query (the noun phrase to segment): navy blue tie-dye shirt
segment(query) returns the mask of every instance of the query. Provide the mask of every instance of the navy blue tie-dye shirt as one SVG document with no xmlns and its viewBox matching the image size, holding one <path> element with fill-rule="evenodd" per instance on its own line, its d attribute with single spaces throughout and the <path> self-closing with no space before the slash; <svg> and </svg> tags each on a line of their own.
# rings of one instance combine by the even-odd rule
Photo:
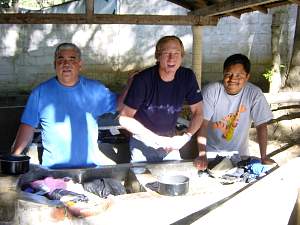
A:
<svg viewBox="0 0 300 225">
<path fill-rule="evenodd" d="M 185 101 L 188 105 L 192 105 L 201 101 L 202 101 L 202 95 L 197 82 L 195 75 L 191 69 L 180 67 L 176 72 L 175 77 L 172 81 L 168 82 L 163 81 L 159 76 L 158 65 L 154 66 L 144 70 L 135 76 L 124 102 L 128 106 L 136 110 L 135 119 L 136 119 L 149 129 L 154 132 L 161 135 L 166 135 L 172 133 L 175 129 L 177 119 Z"/>
</svg>

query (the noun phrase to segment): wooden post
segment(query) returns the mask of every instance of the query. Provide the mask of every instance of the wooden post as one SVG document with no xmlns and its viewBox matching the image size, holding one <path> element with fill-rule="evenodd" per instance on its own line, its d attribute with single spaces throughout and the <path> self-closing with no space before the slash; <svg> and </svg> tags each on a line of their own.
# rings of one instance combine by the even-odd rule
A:
<svg viewBox="0 0 300 225">
<path fill-rule="evenodd" d="M 193 42 L 192 67 L 194 72 L 195 72 L 199 87 L 201 87 L 201 83 L 202 65 L 202 26 L 192 26 L 193 38 Z"/>
<path fill-rule="evenodd" d="M 94 15 L 94 0 L 86 0 L 86 14 L 87 20 L 88 22 L 92 22 Z"/>
</svg>

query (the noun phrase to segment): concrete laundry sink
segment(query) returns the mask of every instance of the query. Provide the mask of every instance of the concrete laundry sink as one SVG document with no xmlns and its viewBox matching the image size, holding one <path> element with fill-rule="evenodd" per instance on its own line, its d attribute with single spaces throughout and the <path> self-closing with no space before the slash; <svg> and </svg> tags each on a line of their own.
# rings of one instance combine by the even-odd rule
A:
<svg viewBox="0 0 300 225">
<path fill-rule="evenodd" d="M 0 224 L 18 224 L 22 225 L 29 224 L 35 224 L 39 222 L 43 224 L 48 221 L 53 222 L 62 220 L 65 215 L 65 209 L 62 203 L 56 200 L 50 200 L 46 197 L 22 191 L 22 187 L 32 181 L 51 176 L 57 178 L 70 177 L 75 183 L 81 183 L 99 178 L 113 178 L 119 180 L 124 186 L 127 193 L 143 192 L 145 190 L 139 183 L 134 173 L 130 169 L 130 164 L 122 164 L 115 166 L 108 166 L 80 169 L 71 169 L 49 170 L 38 165 L 31 164 L 29 173 L 18 176 L 14 176 L 0 175 Z"/>
</svg>

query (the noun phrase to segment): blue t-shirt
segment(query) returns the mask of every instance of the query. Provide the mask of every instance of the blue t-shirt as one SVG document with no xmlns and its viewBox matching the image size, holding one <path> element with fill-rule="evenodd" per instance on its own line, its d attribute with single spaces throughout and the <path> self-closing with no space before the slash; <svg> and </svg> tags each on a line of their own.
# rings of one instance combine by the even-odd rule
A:
<svg viewBox="0 0 300 225">
<path fill-rule="evenodd" d="M 98 130 L 97 117 L 105 113 L 116 111 L 116 95 L 107 89 L 104 85 L 97 81 L 84 78 L 80 76 L 77 85 L 70 87 L 61 85 L 55 77 L 41 84 L 33 90 L 29 98 L 21 119 L 22 123 L 35 127 L 41 126 L 42 130 L 42 142 L 44 150 L 43 152 L 42 165 L 52 168 L 75 167 L 84 167 L 100 165 L 99 150 L 97 141 L 98 137 Z"/>
<path fill-rule="evenodd" d="M 202 95 L 197 82 L 195 75 L 191 69 L 180 67 L 176 72 L 175 77 L 171 82 L 166 82 L 161 79 L 158 69 L 158 65 L 146 69 L 135 76 L 124 102 L 128 106 L 137 110 L 135 118 L 147 128 L 156 133 L 162 135 L 168 135 L 175 131 L 176 123 L 185 100 L 186 100 L 188 105 L 196 104 L 202 100 Z"/>
</svg>

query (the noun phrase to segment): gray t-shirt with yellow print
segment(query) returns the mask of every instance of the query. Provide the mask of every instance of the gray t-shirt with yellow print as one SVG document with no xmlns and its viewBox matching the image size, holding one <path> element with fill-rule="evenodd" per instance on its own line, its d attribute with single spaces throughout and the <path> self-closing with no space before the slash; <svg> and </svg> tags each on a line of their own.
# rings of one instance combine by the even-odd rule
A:
<svg viewBox="0 0 300 225">
<path fill-rule="evenodd" d="M 209 121 L 207 140 L 207 152 L 238 152 L 240 156 L 245 156 L 249 155 L 248 144 L 249 129 L 253 120 L 255 127 L 263 123 L 267 122 L 273 118 L 273 116 L 269 106 L 260 88 L 248 82 L 246 84 L 244 88 L 236 95 L 231 95 L 227 94 L 221 81 L 206 85 L 202 90 L 204 107 L 204 118 Z"/>
</svg>

